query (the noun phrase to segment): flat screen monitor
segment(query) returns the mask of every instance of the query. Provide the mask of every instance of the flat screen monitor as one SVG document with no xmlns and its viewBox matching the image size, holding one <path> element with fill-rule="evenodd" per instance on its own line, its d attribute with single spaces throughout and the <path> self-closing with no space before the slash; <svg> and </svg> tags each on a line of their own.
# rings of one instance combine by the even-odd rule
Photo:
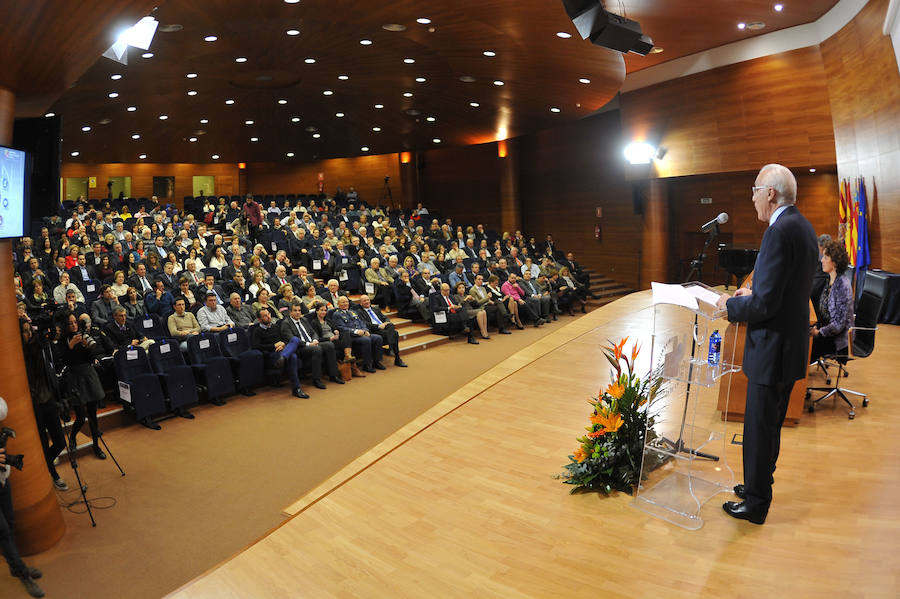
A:
<svg viewBox="0 0 900 599">
<path fill-rule="evenodd" d="M 28 155 L 23 151 L 0 146 L 0 239 L 22 237 L 24 233 L 24 226 L 27 219 L 27 204 L 29 173 Z"/>
</svg>

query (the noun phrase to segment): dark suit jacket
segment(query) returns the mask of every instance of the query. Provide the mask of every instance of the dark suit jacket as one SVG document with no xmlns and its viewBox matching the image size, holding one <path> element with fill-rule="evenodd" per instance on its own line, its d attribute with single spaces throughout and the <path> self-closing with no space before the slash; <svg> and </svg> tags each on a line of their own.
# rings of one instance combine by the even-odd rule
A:
<svg viewBox="0 0 900 599">
<path fill-rule="evenodd" d="M 126 322 L 125 327 L 125 333 L 121 332 L 118 324 L 113 321 L 110 321 L 102 327 L 102 331 L 110 341 L 114 347 L 118 348 L 129 345 L 133 339 L 143 339 L 144 335 L 138 332 L 131 323 Z"/>
<path fill-rule="evenodd" d="M 293 320 L 288 315 L 280 321 L 280 328 L 282 340 L 286 343 L 290 342 L 293 337 L 300 337 L 302 347 L 308 344 L 298 330 Z M 308 320 L 301 317 L 299 321 L 304 328 L 305 332 L 310 340 L 316 340 L 320 337 L 313 328 Z"/>
<path fill-rule="evenodd" d="M 86 282 L 82 275 L 81 267 L 77 265 L 69 270 L 70 278 L 71 282 L 76 284 L 76 285 L 80 282 Z M 87 271 L 89 276 L 89 280 L 96 280 L 96 273 L 94 267 L 91 265 L 86 265 L 85 268 Z"/>
<path fill-rule="evenodd" d="M 810 223 L 794 206 L 789 206 L 765 232 L 756 264 L 751 295 L 731 298 L 727 302 L 728 320 L 735 322 L 747 322 L 747 332 L 742 367 L 750 381 L 761 384 L 787 383 L 803 378 L 808 368 L 809 344 L 809 297 L 818 253 L 815 233 Z"/>
<path fill-rule="evenodd" d="M 360 306 L 356 306 L 355 310 L 359 317 L 366 325 L 368 330 L 372 333 L 378 333 L 380 330 L 377 324 L 375 325 L 368 313 Z M 384 316 L 380 309 L 374 305 L 369 306 L 374 312 L 377 318 L 380 319 L 382 323 L 386 322 L 390 322 L 388 318 Z"/>
<path fill-rule="evenodd" d="M 141 295 L 145 293 L 138 276 L 135 274 L 128 278 L 127 282 L 129 286 L 133 286 Z M 148 272 L 145 277 L 152 291 L 153 285 L 154 277 Z"/>
</svg>

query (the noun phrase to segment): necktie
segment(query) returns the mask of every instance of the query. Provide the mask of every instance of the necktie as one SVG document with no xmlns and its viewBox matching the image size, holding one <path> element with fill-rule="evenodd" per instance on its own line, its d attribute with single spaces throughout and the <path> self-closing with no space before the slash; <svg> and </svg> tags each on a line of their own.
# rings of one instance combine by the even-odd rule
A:
<svg viewBox="0 0 900 599">
<path fill-rule="evenodd" d="M 382 322 L 376 315 L 371 307 L 368 310 L 368 312 L 372 321 L 375 325 L 379 325 L 383 323 Z"/>
<path fill-rule="evenodd" d="M 149 284 L 146 279 L 142 277 L 141 280 L 142 284 L 142 288 L 144 291 L 149 290 L 150 287 Z"/>
<path fill-rule="evenodd" d="M 418 301 L 420 298 L 420 296 L 419 295 L 411 285 L 407 285 L 409 286 L 413 296 L 414 300 Z"/>
<path fill-rule="evenodd" d="M 445 297 L 445 299 L 450 309 L 451 314 L 455 314 L 455 310 L 452 306 L 452 303 L 449 297 Z"/>
<path fill-rule="evenodd" d="M 301 325 L 299 320 L 295 320 L 295 325 L 300 333 L 301 337 L 302 338 L 304 342 L 309 343 L 310 342 L 310 338 Z"/>
</svg>

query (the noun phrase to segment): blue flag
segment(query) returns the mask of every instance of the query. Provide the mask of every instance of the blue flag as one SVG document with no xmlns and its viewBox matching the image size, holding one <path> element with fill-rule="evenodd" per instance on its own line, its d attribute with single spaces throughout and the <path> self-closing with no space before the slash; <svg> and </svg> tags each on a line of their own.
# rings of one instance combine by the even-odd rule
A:
<svg viewBox="0 0 900 599">
<path fill-rule="evenodd" d="M 857 270 L 866 269 L 871 263 L 868 238 L 867 211 L 868 213 L 865 181 L 861 176 L 858 181 L 857 213 L 857 241 L 855 266 Z"/>
</svg>

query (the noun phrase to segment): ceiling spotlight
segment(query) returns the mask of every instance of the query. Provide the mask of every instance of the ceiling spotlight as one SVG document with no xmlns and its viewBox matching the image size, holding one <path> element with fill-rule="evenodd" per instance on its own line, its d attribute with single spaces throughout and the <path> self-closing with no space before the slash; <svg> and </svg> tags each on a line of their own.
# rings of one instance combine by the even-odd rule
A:
<svg viewBox="0 0 900 599">
<path fill-rule="evenodd" d="M 815 168 L 810 168 L 809 171 L 811 173 L 815 173 L 817 169 Z"/>
<path fill-rule="evenodd" d="M 146 52 L 142 54 L 141 57 L 145 59 L 149 59 L 153 57 L 155 55 L 151 52 Z"/>
<path fill-rule="evenodd" d="M 55 116 L 55 113 L 51 112 L 49 112 L 44 115 L 47 118 L 51 118 Z"/>
<path fill-rule="evenodd" d="M 91 129 L 91 127 L 89 126 L 84 126 L 80 129 L 84 132 L 89 132 Z"/>
<path fill-rule="evenodd" d="M 139 157 L 139 159 L 143 159 L 142 160 L 147 158 L 147 155 L 145 154 L 140 154 Z"/>
<path fill-rule="evenodd" d="M 590 79 L 586 78 L 580 78 L 578 82 L 584 84 L 588 84 L 592 81 Z"/>
<path fill-rule="evenodd" d="M 459 78 L 460 81 L 468 83 L 475 82 L 476 78 L 472 76 L 468 75 L 464 75 Z"/>
<path fill-rule="evenodd" d="M 372 130 L 374 132 L 380 132 L 381 130 L 381 128 L 376 126 L 377 127 L 373 127 Z"/>
<path fill-rule="evenodd" d="M 251 137 L 250 140 L 252 142 L 258 142 L 259 140 L 259 138 L 257 137 Z"/>
<path fill-rule="evenodd" d="M 657 151 L 656 148 L 645 142 L 634 142 L 627 145 L 624 151 L 625 158 L 632 164 L 650 164 Z"/>
<path fill-rule="evenodd" d="M 214 154 L 210 157 L 214 160 L 217 160 L 221 157 L 217 154 Z"/>
<path fill-rule="evenodd" d="M 199 93 L 195 90 L 189 90 L 187 93 L 187 95 L 191 96 L 195 96 Z"/>
<path fill-rule="evenodd" d="M 246 120 L 245 123 L 245 125 L 253 125 L 254 123 L 254 121 L 252 120 Z"/>
<path fill-rule="evenodd" d="M 426 78 L 424 77 L 418 77 L 414 80 L 418 83 L 422 83 L 426 82 Z"/>
<path fill-rule="evenodd" d="M 108 95 L 109 98 L 116 98 L 120 95 L 116 92 L 110 92 Z"/>
<path fill-rule="evenodd" d="M 426 116 L 426 121 L 429 122 L 435 122 L 436 120 L 436 118 L 432 116 L 428 116 L 427 118 Z"/>
<path fill-rule="evenodd" d="M 746 23 L 742 22 L 741 22 L 737 24 L 737 28 L 740 30 L 744 30 L 746 27 Z"/>
<path fill-rule="evenodd" d="M 205 118 L 201 119 L 200 118 L 200 123 L 203 124 L 208 124 L 209 120 Z"/>
<path fill-rule="evenodd" d="M 300 119 L 299 117 L 292 117 L 290 122 L 297 123 L 301 120 Z"/>
<path fill-rule="evenodd" d="M 411 92 L 404 92 L 403 95 L 404 97 L 409 98 L 413 96 L 413 93 Z"/>
<path fill-rule="evenodd" d="M 561 109 L 557 107 L 551 107 L 550 110 L 551 112 L 556 113 L 560 113 L 561 111 Z"/>
<path fill-rule="evenodd" d="M 294 157 L 294 152 L 288 152 L 287 151 L 286 156 L 290 158 Z"/>
<path fill-rule="evenodd" d="M 307 58 L 303 61 L 307 64 L 315 64 L 316 62 L 317 61 L 313 58 L 309 57 L 310 58 Z"/>
<path fill-rule="evenodd" d="M 197 77 L 199 75 L 196 73 L 189 73 L 185 75 L 187 76 L 185 77 L 192 79 Z"/>
<path fill-rule="evenodd" d="M 121 74 L 114 74 L 110 76 L 111 81 L 112 80 L 119 80 L 123 77 L 122 76 Z"/>
<path fill-rule="evenodd" d="M 280 105 L 284 105 L 287 104 L 287 100 L 285 99 L 280 99 L 276 102 Z"/>
<path fill-rule="evenodd" d="M 326 96 L 330 96 L 333 95 L 334 92 L 331 90 L 325 90 L 321 93 Z"/>
<path fill-rule="evenodd" d="M 484 56 L 489 57 L 495 57 L 496 55 L 497 54 L 493 51 L 484 51 L 483 54 Z"/>
<path fill-rule="evenodd" d="M 405 25 L 393 23 L 390 23 L 382 25 L 382 29 L 393 32 L 400 32 L 408 30 Z"/>
<path fill-rule="evenodd" d="M 382 104 L 375 104 L 374 107 L 376 109 L 383 109 L 384 107 L 384 105 Z"/>
<path fill-rule="evenodd" d="M 441 139 L 439 138 L 434 138 L 433 137 L 432 142 L 436 144 L 441 143 Z"/>
<path fill-rule="evenodd" d="M 664 52 L 664 47 L 655 46 L 650 50 L 650 54 L 658 54 Z"/>
<path fill-rule="evenodd" d="M 342 118 L 346 115 L 342 112 L 338 112 L 334 115 L 338 118 Z"/>
<path fill-rule="evenodd" d="M 363 39 L 358 42 L 362 45 L 367 46 L 368 46 L 373 44 L 372 40 L 367 39 Z"/>
<path fill-rule="evenodd" d="M 287 30 L 286 33 L 289 36 L 296 36 L 300 34 L 300 31 L 296 29 L 289 29 L 291 30 Z"/>
<path fill-rule="evenodd" d="M 318 133 L 315 133 L 311 136 L 316 139 L 317 139 L 321 137 L 322 136 Z"/>
<path fill-rule="evenodd" d="M 492 83 L 496 86 L 502 86 L 506 84 L 501 80 L 496 80 Z"/>
<path fill-rule="evenodd" d="M 235 104 L 235 100 L 231 99 L 226 99 L 225 104 L 227 105 L 231 105 Z"/>
<path fill-rule="evenodd" d="M 217 41 L 218 37 L 214 35 L 211 35 L 204 37 L 204 41 L 209 42 L 213 42 Z"/>
<path fill-rule="evenodd" d="M 471 102 L 470 101 L 469 105 L 474 108 L 476 108 L 480 106 L 481 105 L 477 102 L 473 102 L 475 101 Z"/>
<path fill-rule="evenodd" d="M 286 4 L 287 3 L 290 4 L 294 4 L 299 3 L 300 0 L 284 0 Z"/>
<path fill-rule="evenodd" d="M 345 75 L 346 74 L 342 74 L 338 76 L 339 81 L 340 80 L 345 81 L 349 79 L 349 76 Z"/>
<path fill-rule="evenodd" d="M 766 25 L 763 22 L 759 21 L 755 21 L 747 24 L 747 29 L 750 30 L 759 30 L 764 29 Z"/>
<path fill-rule="evenodd" d="M 780 12 L 783 11 L 784 6 L 782 5 L 784 4 L 776 4 L 774 5 L 774 9 L 776 12 Z"/>
<path fill-rule="evenodd" d="M 556 36 L 563 39 L 568 39 L 572 37 L 571 33 L 561 31 L 556 33 Z"/>
<path fill-rule="evenodd" d="M 133 112 L 137 110 L 137 107 L 135 106 L 128 106 L 126 110 L 129 112 Z"/>
<path fill-rule="evenodd" d="M 75 157 L 79 156 L 80 154 L 80 152 L 78 151 L 74 151 L 70 153 L 70 156 Z"/>
<path fill-rule="evenodd" d="M 432 23 L 430 18 L 420 17 L 422 18 L 417 18 L 417 23 L 425 25 Z"/>
<path fill-rule="evenodd" d="M 248 61 L 249 60 L 245 57 L 236 57 L 235 60 L 235 62 L 240 63 L 244 63 Z"/>
<path fill-rule="evenodd" d="M 166 115 L 161 115 L 157 118 L 159 118 L 159 120 L 167 120 L 168 118 L 168 116 Z"/>
<path fill-rule="evenodd" d="M 106 125 L 112 122 L 113 121 L 109 118 L 104 118 L 99 121 L 99 124 Z"/>
<path fill-rule="evenodd" d="M 134 140 L 137 140 L 141 138 L 140 134 L 134 134 L 130 137 Z"/>
<path fill-rule="evenodd" d="M 369 147 L 367 146 L 362 146 L 361 149 L 362 152 L 367 152 L 369 151 Z"/>
<path fill-rule="evenodd" d="M 191 137 L 190 139 L 189 137 L 189 142 L 193 143 L 198 141 L 198 138 L 196 137 Z"/>
</svg>

